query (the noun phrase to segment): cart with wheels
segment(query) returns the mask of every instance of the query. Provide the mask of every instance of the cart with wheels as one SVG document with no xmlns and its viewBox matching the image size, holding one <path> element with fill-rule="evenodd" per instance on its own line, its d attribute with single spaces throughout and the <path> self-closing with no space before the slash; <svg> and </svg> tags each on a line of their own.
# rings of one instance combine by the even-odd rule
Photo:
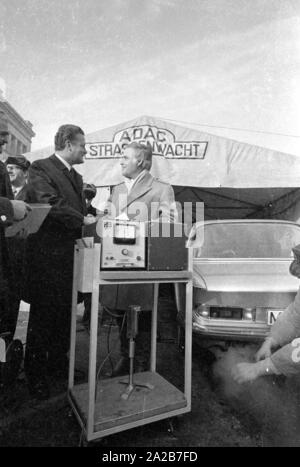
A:
<svg viewBox="0 0 300 467">
<path fill-rule="evenodd" d="M 68 397 L 72 408 L 83 430 L 84 435 L 87 441 L 96 440 L 115 433 L 189 412 L 191 408 L 191 365 L 192 333 L 192 249 L 188 250 L 188 269 L 183 271 L 135 271 L 131 270 L 111 271 L 104 271 L 100 269 L 100 256 L 101 244 L 95 244 L 93 248 L 81 249 L 75 246 L 71 332 L 70 361 L 68 391 Z M 127 377 L 117 377 L 102 379 L 98 382 L 96 377 L 98 326 L 99 286 L 115 284 L 146 284 L 154 284 L 154 297 L 152 315 L 150 371 L 134 374 L 131 383 Z M 156 371 L 157 335 L 157 315 L 158 291 L 160 283 L 184 283 L 186 288 L 185 327 L 184 390 L 180 390 L 164 378 Z M 77 292 L 92 292 L 91 320 L 89 342 L 89 360 L 88 383 L 74 385 L 76 333 Z M 127 382 L 134 387 L 129 391 Z"/>
</svg>

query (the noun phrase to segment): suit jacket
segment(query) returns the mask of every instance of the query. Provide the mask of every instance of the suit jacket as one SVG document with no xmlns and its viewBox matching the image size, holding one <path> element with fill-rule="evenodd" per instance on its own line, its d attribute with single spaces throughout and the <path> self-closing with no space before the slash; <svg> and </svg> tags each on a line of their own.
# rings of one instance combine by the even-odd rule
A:
<svg viewBox="0 0 300 467">
<path fill-rule="evenodd" d="M 0 160 L 0 310 L 9 306 L 6 304 L 8 297 L 8 290 L 10 289 L 11 281 L 11 272 L 8 255 L 7 244 L 4 233 L 4 228 L 13 223 L 13 209 L 9 199 L 13 200 L 13 196 L 9 176 L 7 172 L 5 164 Z"/>
<path fill-rule="evenodd" d="M 81 231 L 84 215 L 86 215 L 86 205 L 83 193 L 83 186 L 82 177 L 75 171 L 73 180 L 67 168 L 56 156 L 52 155 L 48 158 L 36 161 L 30 166 L 26 201 L 32 203 L 47 203 L 52 206 L 51 210 L 37 233 L 28 237 L 26 248 L 26 275 L 29 280 L 26 285 L 25 297 L 26 301 L 30 301 L 40 294 L 42 299 L 53 296 L 53 290 L 57 287 L 68 293 L 72 285 L 72 275 L 74 244 L 76 239 L 81 237 Z"/>
<path fill-rule="evenodd" d="M 81 228 L 83 224 L 83 218 L 86 214 L 86 204 L 83 192 L 83 184 L 81 175 L 75 171 L 75 180 L 73 180 L 66 166 L 54 155 L 48 158 L 35 161 L 31 166 L 29 170 L 28 191 L 26 197 L 26 201 L 32 203 L 46 203 L 51 204 L 52 208 L 40 229 L 39 236 L 45 235 L 52 238 L 52 242 L 56 240 L 63 241 L 71 238 L 72 239 L 80 238 L 81 234 Z"/>
<path fill-rule="evenodd" d="M 7 242 L 13 278 L 15 295 L 17 300 L 21 298 L 23 286 L 24 278 L 24 259 L 26 244 L 26 240 L 23 236 L 17 235 L 7 239 Z M 25 184 L 17 194 L 14 198 L 20 201 L 25 201 L 27 196 L 28 190 L 28 184 Z M 17 306 L 19 304 L 17 301 Z"/>
<path fill-rule="evenodd" d="M 107 207 L 108 216 L 113 218 L 125 212 L 130 219 L 144 222 L 160 218 L 166 221 L 174 221 L 177 217 L 177 213 L 175 207 L 174 192 L 172 187 L 167 183 L 157 180 L 146 170 L 139 180 L 133 185 L 129 194 L 127 196 L 127 188 L 124 182 L 115 186 L 109 199 Z M 104 306 L 114 309 L 126 310 L 129 305 L 139 305 L 145 310 L 151 310 L 153 302 L 153 289 L 152 285 L 120 285 L 118 286 L 110 285 L 101 287 L 101 301 Z"/>
<path fill-rule="evenodd" d="M 28 184 L 25 184 L 17 194 L 14 198 L 14 199 L 18 200 L 25 201 L 27 197 L 28 188 Z"/>
</svg>

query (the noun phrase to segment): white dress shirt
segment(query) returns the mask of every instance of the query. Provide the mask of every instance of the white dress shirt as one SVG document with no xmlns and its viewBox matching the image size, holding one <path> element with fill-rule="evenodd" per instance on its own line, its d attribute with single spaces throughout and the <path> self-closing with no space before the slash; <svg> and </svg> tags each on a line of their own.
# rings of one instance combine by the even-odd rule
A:
<svg viewBox="0 0 300 467">
<path fill-rule="evenodd" d="M 134 184 L 143 176 L 146 170 L 144 169 L 136 178 L 132 179 L 130 179 L 126 177 L 124 181 L 127 188 L 128 194 L 129 194 L 132 189 Z"/>
<path fill-rule="evenodd" d="M 16 198 L 19 193 L 23 188 L 25 185 L 24 183 L 24 185 L 17 187 L 16 187 L 12 185 L 12 192 L 13 190 L 14 199 L 16 199 Z"/>
</svg>

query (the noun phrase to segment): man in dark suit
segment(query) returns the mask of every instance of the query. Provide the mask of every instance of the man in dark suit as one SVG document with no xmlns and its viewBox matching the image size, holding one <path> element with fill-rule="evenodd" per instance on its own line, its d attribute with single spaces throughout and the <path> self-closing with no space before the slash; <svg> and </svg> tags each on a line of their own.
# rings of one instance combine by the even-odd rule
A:
<svg viewBox="0 0 300 467">
<path fill-rule="evenodd" d="M 48 377 L 66 376 L 68 365 L 67 353 L 69 349 L 74 244 L 76 239 L 81 238 L 81 227 L 93 222 L 94 218 L 86 215 L 86 206 L 83 194 L 83 186 L 82 177 L 73 169 L 73 165 L 83 163 L 86 152 L 84 132 L 78 127 L 73 125 L 63 125 L 58 130 L 55 137 L 55 154 L 45 159 L 34 161 L 29 170 L 29 191 L 27 200 L 33 203 L 49 203 L 52 207 L 46 219 L 37 233 L 29 237 L 27 243 L 27 265 L 29 280 L 27 287 L 30 295 L 25 299 L 31 303 L 28 328 L 25 361 L 25 369 L 31 392 L 37 397 L 41 399 L 49 397 Z"/>
</svg>

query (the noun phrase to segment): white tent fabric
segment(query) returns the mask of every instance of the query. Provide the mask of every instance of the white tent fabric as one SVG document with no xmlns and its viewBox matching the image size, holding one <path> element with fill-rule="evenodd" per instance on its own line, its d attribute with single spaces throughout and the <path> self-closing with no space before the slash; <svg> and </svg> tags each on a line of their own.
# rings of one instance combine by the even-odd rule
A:
<svg viewBox="0 0 300 467">
<path fill-rule="evenodd" d="M 234 140 L 254 146 L 258 146 L 267 148 L 276 151 L 300 156 L 300 136 L 287 133 L 284 134 L 258 130 L 225 127 L 213 125 L 207 125 L 200 123 L 183 121 L 174 119 L 165 119 L 168 121 L 176 124 L 183 125 L 196 129 L 198 131 L 209 132 L 217 136 Z"/>
<path fill-rule="evenodd" d="M 122 180 L 119 162 L 123 145 L 133 141 L 149 142 L 153 150 L 153 164 L 151 172 L 155 176 L 174 185 L 178 200 L 183 201 L 202 200 L 205 202 L 207 218 L 217 218 L 268 217 L 276 214 L 276 202 L 280 200 L 281 219 L 287 215 L 296 219 L 300 215 L 297 203 L 300 195 L 298 188 L 300 177 L 300 157 L 244 143 L 182 126 L 150 116 L 144 116 L 86 135 L 88 155 L 84 164 L 76 167 L 86 182 L 93 183 L 98 187 L 110 186 L 118 183 Z M 30 161 L 45 157 L 54 152 L 52 147 L 26 154 Z M 287 205 L 289 209 L 286 215 Z"/>
<path fill-rule="evenodd" d="M 201 187 L 253 188 L 270 187 L 297 187 L 299 183 L 300 169 L 300 157 L 283 153 L 217 136 L 181 126 L 151 117 L 143 116 L 136 119 L 86 135 L 88 153 L 86 163 L 80 168 L 85 180 L 98 186 L 113 185 L 121 181 L 119 163 L 121 146 L 131 140 L 149 141 L 154 149 L 152 174 L 162 179 L 166 179 L 173 185 Z M 27 154 L 31 161 L 51 154 L 52 148 Z"/>
</svg>

